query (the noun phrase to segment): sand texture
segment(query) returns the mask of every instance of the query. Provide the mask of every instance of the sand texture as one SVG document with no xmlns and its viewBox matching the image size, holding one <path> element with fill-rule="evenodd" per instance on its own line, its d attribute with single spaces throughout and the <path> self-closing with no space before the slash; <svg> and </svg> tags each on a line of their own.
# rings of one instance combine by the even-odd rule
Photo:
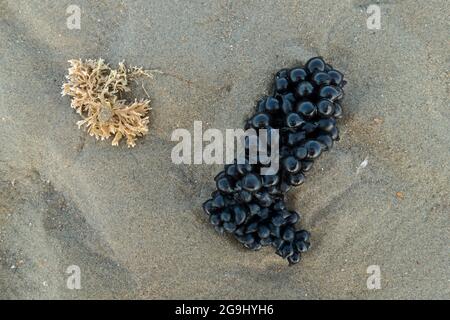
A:
<svg viewBox="0 0 450 320">
<path fill-rule="evenodd" d="M 392 299 L 449 299 L 449 146 L 449 7 L 447 1 L 381 1 L 381 30 L 369 30 L 366 25 L 368 1 L 228 1 L 224 0 L 206 1 L 44 1 L 0 0 L 0 298 L 5 299 L 129 299 L 161 298 Z M 201 204 L 214 188 L 213 178 L 221 165 L 173 165 L 170 155 L 175 144 L 170 138 L 175 127 L 193 130 L 193 121 L 202 121 L 205 128 L 240 128 L 260 96 L 267 94 L 274 72 L 283 67 L 293 67 L 318 54 L 345 73 L 348 83 L 343 107 L 346 117 L 340 122 L 341 141 L 317 161 L 305 184 L 290 193 L 288 202 L 304 216 L 301 225 L 311 231 L 313 246 L 298 266 L 290 267 L 269 248 L 250 253 L 232 239 L 214 232 L 201 210 Z M 161 70 L 154 81 L 143 81 L 152 99 L 149 132 L 134 148 L 97 141 L 75 126 L 80 117 L 70 107 L 70 99 L 60 94 L 69 59 L 101 58 L 115 66 L 124 59 L 128 65 Z M 73 3 L 81 8 L 81 30 L 68 30 L 66 8 Z M 66 268 L 72 264 L 81 268 L 81 290 L 68 290 Z M 381 290 L 369 290 L 366 285 L 368 266 L 379 265 L 381 272 Z M 367 167 L 357 168 L 367 158 Z"/>
</svg>

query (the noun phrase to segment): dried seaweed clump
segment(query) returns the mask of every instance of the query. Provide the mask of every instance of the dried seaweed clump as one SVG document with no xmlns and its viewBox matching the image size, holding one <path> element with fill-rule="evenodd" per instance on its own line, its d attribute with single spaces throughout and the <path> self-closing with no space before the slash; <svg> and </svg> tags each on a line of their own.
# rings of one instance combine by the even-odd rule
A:
<svg viewBox="0 0 450 320">
<path fill-rule="evenodd" d="M 85 125 L 89 134 L 103 140 L 113 136 L 112 145 L 117 146 L 122 138 L 126 137 L 128 147 L 134 147 L 137 138 L 147 134 L 149 119 L 148 115 L 150 100 L 146 99 L 136 100 L 131 103 L 122 98 L 123 94 L 130 91 L 129 81 L 134 80 L 138 77 L 145 76 L 153 78 L 151 74 L 139 68 L 127 69 L 123 63 L 119 63 L 117 70 L 112 69 L 100 59 L 98 60 L 69 60 L 71 66 L 66 77 L 68 81 L 62 85 L 62 95 L 72 96 L 71 107 L 84 118 L 76 123 L 80 127 Z"/>
</svg>

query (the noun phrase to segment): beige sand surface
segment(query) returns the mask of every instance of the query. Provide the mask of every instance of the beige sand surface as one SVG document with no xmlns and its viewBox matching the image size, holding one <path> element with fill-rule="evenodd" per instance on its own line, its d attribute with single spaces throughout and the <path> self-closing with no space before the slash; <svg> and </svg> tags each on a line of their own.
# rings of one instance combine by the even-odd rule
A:
<svg viewBox="0 0 450 320">
<path fill-rule="evenodd" d="M 0 298 L 269 298 L 286 299 L 363 298 L 450 298 L 449 283 L 449 78 L 449 7 L 447 1 L 381 1 L 381 30 L 368 30 L 366 7 L 375 1 L 224 1 L 34 1 L 0 0 Z M 274 71 L 300 63 L 314 55 L 321 55 L 346 74 L 345 120 L 341 121 L 342 138 L 332 151 L 319 158 L 305 185 L 290 193 L 290 201 L 303 215 L 302 225 L 313 233 L 313 247 L 298 266 L 289 268 L 271 249 L 248 253 L 234 241 L 215 233 L 199 208 L 214 187 L 212 178 L 221 167 L 217 165 L 176 165 L 171 162 L 171 133 L 176 127 L 192 129 L 195 119 L 218 129 L 242 127 L 245 115 L 251 113 L 256 99 L 266 93 Z M 74 124 L 80 118 L 69 106 L 69 98 L 59 96 L 70 58 L 100 58 L 114 64 L 124 59 L 129 64 L 165 71 L 146 87 L 153 99 L 150 134 L 132 150 L 123 145 L 117 148 L 89 137 Z M 67 290 L 65 270 L 70 264 L 81 267 L 81 290 Z M 81 30 L 69 30 L 66 25 L 66 8 L 73 3 L 81 7 Z M 381 290 L 367 290 L 367 266 L 381 266 Z M 368 166 L 357 173 L 358 165 L 368 158 Z"/>
</svg>

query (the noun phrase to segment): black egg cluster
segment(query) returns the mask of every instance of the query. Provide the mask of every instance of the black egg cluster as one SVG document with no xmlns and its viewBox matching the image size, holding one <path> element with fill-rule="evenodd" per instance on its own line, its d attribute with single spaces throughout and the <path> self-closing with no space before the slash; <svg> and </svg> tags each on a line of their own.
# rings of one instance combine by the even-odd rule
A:
<svg viewBox="0 0 450 320">
<path fill-rule="evenodd" d="M 279 148 L 280 168 L 275 175 L 261 175 L 262 163 L 253 164 L 247 159 L 245 164 L 228 164 L 215 178 L 217 189 L 202 206 L 210 221 L 217 231 L 230 233 L 246 247 L 252 250 L 258 250 L 264 246 L 274 246 L 277 254 L 288 260 L 290 264 L 298 263 L 303 252 L 307 251 L 310 246 L 310 233 L 305 230 L 296 230 L 295 225 L 300 220 L 300 214 L 286 208 L 285 195 L 292 186 L 300 186 L 305 180 L 305 173 L 311 169 L 314 159 L 333 146 L 333 141 L 339 140 L 339 132 L 335 121 L 343 116 L 340 100 L 343 96 L 343 87 L 346 83 L 343 79 L 343 74 L 324 62 L 320 56 L 311 59 L 302 67 L 281 70 L 276 74 L 274 82 L 274 92 L 272 96 L 261 99 L 257 104 L 256 113 L 246 122 L 245 129 L 278 129 L 280 136 Z"/>
</svg>

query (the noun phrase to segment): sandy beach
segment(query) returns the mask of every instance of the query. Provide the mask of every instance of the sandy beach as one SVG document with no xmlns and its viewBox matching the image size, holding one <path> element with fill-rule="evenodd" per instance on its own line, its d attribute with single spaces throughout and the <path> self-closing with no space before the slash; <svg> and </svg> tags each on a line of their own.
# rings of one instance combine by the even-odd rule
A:
<svg viewBox="0 0 450 320">
<path fill-rule="evenodd" d="M 450 124 L 449 115 L 449 7 L 447 1 L 302 1 L 298 0 L 242 1 L 46 1 L 0 0 L 0 239 L 0 299 L 384 299 L 450 299 L 449 239 Z M 319 54 L 346 75 L 344 117 L 340 122 L 341 140 L 316 162 L 305 183 L 289 193 L 289 204 L 302 214 L 301 226 L 312 232 L 312 247 L 297 266 L 290 267 L 269 248 L 254 253 L 246 250 L 232 238 L 215 233 L 200 207 L 214 189 L 214 177 L 222 165 L 178 165 L 171 162 L 171 133 L 178 127 L 192 131 L 194 121 L 202 121 L 205 129 L 243 128 L 245 117 L 253 112 L 256 100 L 268 92 L 275 72 L 284 67 L 294 67 Z M 154 80 L 143 80 L 151 101 L 149 134 L 137 142 L 136 148 L 112 147 L 109 141 L 97 141 L 75 125 L 80 118 L 70 106 L 70 98 L 60 96 L 69 59 L 101 58 L 114 66 L 123 59 L 128 65 L 161 70 Z M 366 8 L 373 3 L 381 8 L 381 29 L 368 29 Z M 81 290 L 68 289 L 66 268 L 75 265 L 81 269 Z M 81 10 L 80 29 L 68 29 L 66 8 L 76 4 Z M 377 265 L 381 273 L 381 289 L 372 290 L 367 287 L 368 267 Z"/>
</svg>

